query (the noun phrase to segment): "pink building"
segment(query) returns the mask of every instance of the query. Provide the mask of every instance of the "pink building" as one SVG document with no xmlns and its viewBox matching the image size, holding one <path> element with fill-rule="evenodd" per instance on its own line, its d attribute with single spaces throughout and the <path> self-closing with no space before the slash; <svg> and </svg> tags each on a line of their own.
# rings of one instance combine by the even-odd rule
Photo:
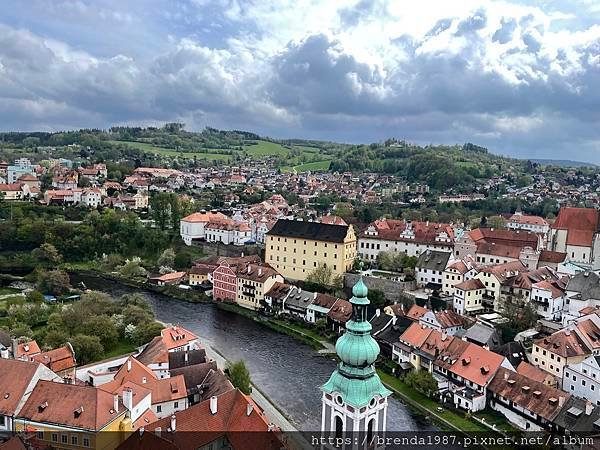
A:
<svg viewBox="0 0 600 450">
<path fill-rule="evenodd" d="M 222 263 L 213 273 L 213 298 L 218 301 L 235 302 L 237 293 L 237 276 L 235 266 L 233 268 L 226 263 Z"/>
</svg>

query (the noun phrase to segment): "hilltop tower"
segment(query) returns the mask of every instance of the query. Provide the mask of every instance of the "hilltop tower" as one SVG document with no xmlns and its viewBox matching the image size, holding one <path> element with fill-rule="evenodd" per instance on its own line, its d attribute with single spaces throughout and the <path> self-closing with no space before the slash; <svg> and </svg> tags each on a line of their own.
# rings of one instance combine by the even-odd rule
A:
<svg viewBox="0 0 600 450">
<path fill-rule="evenodd" d="M 355 438 L 355 444 L 345 448 L 366 448 L 365 441 L 370 442 L 374 436 L 382 436 L 386 429 L 388 397 L 391 393 L 382 383 L 373 366 L 380 352 L 379 344 L 370 335 L 372 327 L 367 318 L 368 290 L 361 277 L 352 290 L 353 296 L 350 300 L 353 308 L 351 320 L 347 321 L 345 334 L 338 339 L 335 346 L 340 362 L 328 381 L 322 387 L 322 431 L 325 436 Z"/>
</svg>

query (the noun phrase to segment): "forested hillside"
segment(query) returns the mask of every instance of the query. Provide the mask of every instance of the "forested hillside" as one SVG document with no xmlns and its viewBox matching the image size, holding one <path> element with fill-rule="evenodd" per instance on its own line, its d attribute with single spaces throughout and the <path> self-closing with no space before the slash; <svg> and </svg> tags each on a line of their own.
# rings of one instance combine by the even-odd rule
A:
<svg viewBox="0 0 600 450">
<path fill-rule="evenodd" d="M 226 131 L 208 127 L 200 132 L 186 131 L 182 123 L 168 123 L 161 127 L 114 127 L 107 130 L 92 129 L 51 133 L 0 133 L 0 158 L 8 159 L 25 156 L 37 159 L 52 157 L 76 158 L 93 156 L 96 160 L 130 165 L 166 165 L 178 167 L 221 164 L 225 162 L 240 162 L 244 160 L 269 158 L 273 166 L 285 171 L 316 171 L 320 170 L 387 173 L 402 176 L 410 183 L 424 183 L 437 190 L 461 189 L 473 186 L 475 181 L 485 180 L 500 174 L 511 174 L 518 178 L 532 167 L 530 162 L 493 155 L 486 149 L 473 144 L 455 145 L 420 146 L 394 139 L 368 145 L 354 145 L 339 143 L 296 139 L 278 140 L 262 137 L 254 133 L 235 130 Z"/>
</svg>

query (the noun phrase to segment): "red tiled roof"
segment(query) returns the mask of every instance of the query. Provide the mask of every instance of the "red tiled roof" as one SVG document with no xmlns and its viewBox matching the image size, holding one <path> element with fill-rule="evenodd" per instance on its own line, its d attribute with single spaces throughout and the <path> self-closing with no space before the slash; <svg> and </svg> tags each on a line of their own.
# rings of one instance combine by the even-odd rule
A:
<svg viewBox="0 0 600 450">
<path fill-rule="evenodd" d="M 539 416 L 548 421 L 552 421 L 560 411 L 571 395 L 561 390 L 551 387 L 524 375 L 501 367 L 488 387 L 488 389 L 492 392 L 508 400 L 522 408 Z"/>
<path fill-rule="evenodd" d="M 414 347 L 420 348 L 434 330 L 430 328 L 421 325 L 415 322 L 410 325 L 399 338 L 401 342 L 403 342 Z"/>
<path fill-rule="evenodd" d="M 457 284 L 454 287 L 457 289 L 468 291 L 472 290 L 483 289 L 485 288 L 485 286 L 481 281 L 480 279 L 470 279 Z"/>
<path fill-rule="evenodd" d="M 377 236 L 367 235 L 364 230 L 361 237 L 372 239 L 397 240 L 407 240 L 418 243 L 436 243 L 436 238 L 440 233 L 445 232 L 450 240 L 454 241 L 454 232 L 451 224 L 431 222 L 419 222 L 417 221 L 409 222 L 402 220 L 383 219 L 372 222 L 369 226 L 373 226 L 377 231 Z M 401 235 L 408 227 L 412 227 L 414 238 L 405 237 Z"/>
<path fill-rule="evenodd" d="M 23 442 L 19 436 L 13 436 L 13 437 L 2 443 L 0 443 L 0 450 L 26 450 L 26 448 Z"/>
<path fill-rule="evenodd" d="M 13 416 L 28 386 L 39 367 L 39 363 L 35 362 L 17 360 L 0 358 L 0 415 Z"/>
<path fill-rule="evenodd" d="M 539 262 L 540 266 L 543 262 L 550 263 L 561 263 L 565 261 L 566 257 L 566 253 L 558 252 L 547 250 L 542 250 L 540 253 Z"/>
<path fill-rule="evenodd" d="M 43 364 L 54 372 L 57 373 L 76 367 L 75 355 L 69 345 L 65 345 L 65 346 L 45 352 L 39 354 L 32 357 L 33 360 Z"/>
<path fill-rule="evenodd" d="M 146 427 L 146 430 L 151 431 L 161 427 L 161 437 L 176 444 L 177 448 L 184 450 L 194 450 L 212 442 L 224 435 L 235 450 L 248 449 L 252 448 L 268 450 L 281 448 L 281 443 L 278 438 L 278 434 L 274 432 L 268 432 L 270 428 L 268 419 L 250 397 L 235 389 L 217 396 L 217 414 L 212 414 L 210 408 L 210 399 L 195 405 L 185 410 L 175 413 L 176 433 L 170 432 L 171 424 L 171 418 L 168 417 L 155 422 Z"/>
<path fill-rule="evenodd" d="M 158 379 L 154 372 L 131 356 L 119 370 L 115 376 L 114 380 L 100 386 L 101 389 L 112 393 L 117 392 L 121 386 L 125 386 L 128 383 L 134 383 L 144 388 L 149 389 L 152 393 L 152 404 L 162 403 L 168 401 L 184 398 L 187 396 L 185 381 L 183 375 L 178 375 L 174 377 Z M 131 369 L 127 364 L 131 360 Z"/>
<path fill-rule="evenodd" d="M 418 321 L 428 310 L 424 307 L 422 307 L 416 304 L 413 304 L 406 314 L 406 316 L 410 319 L 414 321 Z"/>
<path fill-rule="evenodd" d="M 197 212 L 180 219 L 185 222 L 196 223 L 201 223 L 216 222 L 220 220 L 229 220 L 229 218 L 223 214 L 218 212 L 217 213 L 209 212 Z"/>
<path fill-rule="evenodd" d="M 599 225 L 600 214 L 598 210 L 593 208 L 562 207 L 555 221 L 552 225 L 552 229 L 567 229 L 567 244 L 577 246 L 591 246 L 592 244 L 594 233 L 598 231 Z"/>
<path fill-rule="evenodd" d="M 504 360 L 504 357 L 475 344 L 469 343 L 460 357 L 450 366 L 449 370 L 455 374 L 480 386 L 485 386 L 492 378 Z"/>
<path fill-rule="evenodd" d="M 342 323 L 346 323 L 351 316 L 352 312 L 352 305 L 349 301 L 342 299 L 337 299 L 336 301 L 328 313 L 328 317 L 337 322 Z"/>
<path fill-rule="evenodd" d="M 54 423 L 80 429 L 99 431 L 119 416 L 125 414 L 125 407 L 119 402 L 119 413 L 114 410 L 114 399 L 113 395 L 95 387 L 51 382 L 40 380 L 25 403 L 18 417 L 26 419 L 30 421 Z"/>
<path fill-rule="evenodd" d="M 516 372 L 524 376 L 536 381 L 543 383 L 548 377 L 553 377 L 550 374 L 524 361 L 523 361 L 516 367 Z"/>
<path fill-rule="evenodd" d="M 509 221 L 514 222 L 520 224 L 526 224 L 542 226 L 544 225 L 548 225 L 548 222 L 543 218 L 538 216 L 534 216 L 521 214 L 515 214 L 510 217 Z"/>
<path fill-rule="evenodd" d="M 564 329 L 556 332 L 547 337 L 539 339 L 534 342 L 537 346 L 565 358 L 577 356 L 583 356 L 591 353 L 591 351 L 575 331 L 568 329 Z"/>
<path fill-rule="evenodd" d="M 26 356 L 32 356 L 40 353 L 41 351 L 39 346 L 35 340 L 24 343 L 18 344 L 15 358 L 20 358 Z"/>
<path fill-rule="evenodd" d="M 186 345 L 191 342 L 198 339 L 198 338 L 195 334 L 184 328 L 179 326 L 173 326 L 165 328 L 161 331 L 161 335 L 166 346 L 170 350 Z"/>
</svg>

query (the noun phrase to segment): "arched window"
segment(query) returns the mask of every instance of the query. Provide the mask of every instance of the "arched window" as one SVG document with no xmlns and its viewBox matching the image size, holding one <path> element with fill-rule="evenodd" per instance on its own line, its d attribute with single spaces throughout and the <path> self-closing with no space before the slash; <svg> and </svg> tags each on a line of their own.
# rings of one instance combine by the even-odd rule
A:
<svg viewBox="0 0 600 450">
<path fill-rule="evenodd" d="M 368 421 L 367 432 L 367 443 L 370 444 L 373 439 L 373 432 L 375 424 L 375 420 L 376 419 L 372 418 Z"/>
<path fill-rule="evenodd" d="M 340 439 L 343 438 L 343 421 L 341 417 L 336 415 L 335 418 L 335 435 L 336 439 Z"/>
</svg>

